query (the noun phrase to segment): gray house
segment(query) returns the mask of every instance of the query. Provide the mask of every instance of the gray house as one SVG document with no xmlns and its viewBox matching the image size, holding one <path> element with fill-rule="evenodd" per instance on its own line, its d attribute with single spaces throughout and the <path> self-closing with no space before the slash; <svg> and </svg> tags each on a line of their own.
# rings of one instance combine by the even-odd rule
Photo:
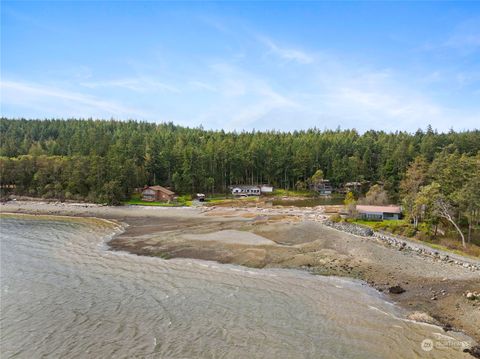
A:
<svg viewBox="0 0 480 359">
<path fill-rule="evenodd" d="M 316 191 L 321 195 L 327 196 L 332 194 L 334 189 L 329 180 L 323 179 L 317 183 L 311 185 L 309 189 Z"/>
<path fill-rule="evenodd" d="M 401 217 L 401 206 L 381 206 L 361 205 L 357 205 L 356 209 L 358 213 L 358 218 L 366 220 L 399 220 Z"/>
</svg>

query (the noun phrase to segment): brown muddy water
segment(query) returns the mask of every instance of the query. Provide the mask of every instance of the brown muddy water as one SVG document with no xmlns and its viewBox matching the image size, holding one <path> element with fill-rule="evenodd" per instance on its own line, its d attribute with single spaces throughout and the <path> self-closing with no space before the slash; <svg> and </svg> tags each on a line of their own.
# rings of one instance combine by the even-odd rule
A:
<svg viewBox="0 0 480 359">
<path fill-rule="evenodd" d="M 0 347 L 2 358 L 317 358 L 446 358 L 469 357 L 461 351 L 463 345 L 472 341 L 459 333 L 444 332 L 439 327 L 403 320 L 404 313 L 379 293 L 360 282 L 342 278 L 315 276 L 295 270 L 260 270 L 187 259 L 166 260 L 109 251 L 105 241 L 119 229 L 104 221 L 83 219 L 74 220 L 40 217 L 8 218 L 1 218 L 0 266 L 1 292 Z M 421 344 L 425 339 L 435 347 L 431 350 L 423 350 Z"/>
</svg>

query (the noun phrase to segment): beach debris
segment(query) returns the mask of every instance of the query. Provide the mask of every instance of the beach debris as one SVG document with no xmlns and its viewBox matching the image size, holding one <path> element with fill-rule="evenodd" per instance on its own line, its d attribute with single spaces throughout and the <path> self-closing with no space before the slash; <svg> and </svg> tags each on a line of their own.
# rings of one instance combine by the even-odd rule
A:
<svg viewBox="0 0 480 359">
<path fill-rule="evenodd" d="M 450 323 L 447 323 L 443 325 L 442 328 L 445 332 L 452 331 L 454 329 Z"/>
<path fill-rule="evenodd" d="M 389 287 L 389 293 L 394 294 L 401 294 L 405 292 L 406 290 L 399 285 L 395 285 L 397 286 L 393 286 Z"/>
<path fill-rule="evenodd" d="M 437 325 L 439 324 L 439 322 L 428 314 L 424 312 L 415 311 L 408 315 L 407 319 L 412 320 L 418 322 L 420 322 Z"/>
<path fill-rule="evenodd" d="M 480 292 L 473 292 L 469 291 L 465 293 L 464 292 L 464 296 L 469 300 L 480 300 Z"/>
<path fill-rule="evenodd" d="M 480 345 L 477 345 L 470 348 L 464 349 L 463 352 L 468 353 L 474 357 L 476 358 L 480 358 Z"/>
</svg>

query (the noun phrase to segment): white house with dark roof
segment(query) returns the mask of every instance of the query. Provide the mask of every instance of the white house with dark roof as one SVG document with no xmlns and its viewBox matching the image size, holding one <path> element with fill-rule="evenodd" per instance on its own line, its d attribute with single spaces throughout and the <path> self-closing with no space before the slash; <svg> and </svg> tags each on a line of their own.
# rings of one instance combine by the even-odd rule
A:
<svg viewBox="0 0 480 359">
<path fill-rule="evenodd" d="M 258 196 L 261 194 L 261 190 L 259 186 L 251 185 L 237 185 L 235 186 L 231 186 L 230 188 L 232 192 L 233 195 L 238 196 Z"/>
<path fill-rule="evenodd" d="M 268 193 L 272 193 L 273 191 L 273 186 L 268 185 L 264 184 L 266 185 L 237 185 L 231 186 L 229 187 L 231 191 L 234 196 L 260 196 L 261 194 Z"/>
</svg>

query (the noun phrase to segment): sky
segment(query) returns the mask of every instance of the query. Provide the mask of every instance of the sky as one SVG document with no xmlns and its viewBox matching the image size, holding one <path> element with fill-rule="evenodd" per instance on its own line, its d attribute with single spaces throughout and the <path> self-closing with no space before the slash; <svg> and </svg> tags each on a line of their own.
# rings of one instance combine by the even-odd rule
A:
<svg viewBox="0 0 480 359">
<path fill-rule="evenodd" d="M 34 2 L 1 0 L 1 116 L 15 118 L 90 118 L 168 122 L 186 126 L 228 130 L 282 130 L 354 128 L 361 132 L 371 129 L 390 131 L 424 129 L 430 124 L 439 131 L 480 129 L 480 2 L 239 2 L 79 1 Z"/>
</svg>

